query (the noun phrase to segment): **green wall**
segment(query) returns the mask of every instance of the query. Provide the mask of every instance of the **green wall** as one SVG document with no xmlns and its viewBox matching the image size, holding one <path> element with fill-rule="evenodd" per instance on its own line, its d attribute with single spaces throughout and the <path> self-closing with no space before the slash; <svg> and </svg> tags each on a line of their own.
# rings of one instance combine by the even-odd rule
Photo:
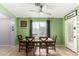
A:
<svg viewBox="0 0 79 59">
<path fill-rule="evenodd" d="M 57 35 L 57 42 L 55 43 L 60 44 L 64 44 L 63 33 L 63 19 L 61 18 L 53 18 L 55 19 L 51 19 L 50 23 L 50 27 L 51 37 L 54 35 Z"/>
<path fill-rule="evenodd" d="M 17 21 L 17 28 L 18 32 L 17 30 L 18 35 L 21 34 L 23 35 L 23 38 L 25 38 L 25 36 L 29 36 L 29 32 L 30 24 L 30 19 L 28 18 L 18 18 Z M 36 22 L 41 21 L 46 21 L 46 19 L 44 18 L 32 18 L 32 20 Z M 27 27 L 20 27 L 20 21 L 23 21 L 21 20 L 26 21 L 27 21 Z"/>
<path fill-rule="evenodd" d="M 21 18 L 22 19 L 18 18 L 17 21 L 17 31 L 18 29 L 17 34 L 19 34 L 17 35 L 22 34 L 24 39 L 25 36 L 29 36 L 29 27 L 30 23 L 28 18 L 25 19 Z M 27 27 L 20 27 L 20 22 L 21 20 L 26 21 L 27 21 Z"/>
<path fill-rule="evenodd" d="M 51 38 L 55 33 L 58 37 L 57 40 L 57 44 L 62 45 L 64 44 L 63 31 L 63 18 L 50 18 L 50 30 Z M 18 18 L 17 21 L 17 25 L 18 29 L 17 33 L 20 34 L 24 35 L 23 36 L 23 39 L 25 36 L 29 36 L 29 26 L 30 22 L 29 21 L 30 19 L 28 18 Z M 49 18 L 31 18 L 31 21 L 32 20 L 36 22 L 41 21 L 45 21 Z M 20 21 L 22 20 L 26 21 L 25 20 L 27 21 L 27 27 L 20 27 Z"/>
</svg>

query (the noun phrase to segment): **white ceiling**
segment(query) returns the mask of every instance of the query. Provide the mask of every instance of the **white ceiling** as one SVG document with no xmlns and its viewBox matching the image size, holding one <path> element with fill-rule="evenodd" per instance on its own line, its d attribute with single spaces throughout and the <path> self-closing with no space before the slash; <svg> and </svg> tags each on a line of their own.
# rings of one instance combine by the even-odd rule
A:
<svg viewBox="0 0 79 59">
<path fill-rule="evenodd" d="M 47 6 L 43 8 L 43 11 L 46 12 L 53 14 L 51 15 L 44 14 L 42 15 L 38 13 L 29 11 L 30 10 L 34 10 L 39 11 L 39 6 L 35 6 L 35 4 L 33 3 L 3 3 L 5 4 L 1 4 L 16 16 L 19 17 L 57 17 L 55 18 L 63 17 L 64 16 L 78 6 L 78 4 L 72 3 L 47 3 L 43 5 L 45 5 Z"/>
</svg>

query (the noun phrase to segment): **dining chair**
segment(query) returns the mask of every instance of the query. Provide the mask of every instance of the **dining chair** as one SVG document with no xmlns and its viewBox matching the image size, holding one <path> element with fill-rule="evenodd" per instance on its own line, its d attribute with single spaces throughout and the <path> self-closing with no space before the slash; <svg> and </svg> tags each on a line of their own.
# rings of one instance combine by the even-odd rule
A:
<svg viewBox="0 0 79 59">
<path fill-rule="evenodd" d="M 47 42 L 46 42 L 48 39 L 48 37 L 39 37 L 40 42 L 39 47 L 39 54 L 40 52 L 41 47 L 43 50 L 43 48 L 47 49 Z M 46 51 L 47 51 L 47 50 L 46 49 Z M 47 55 L 47 54 L 46 53 L 46 55 Z"/>
<path fill-rule="evenodd" d="M 48 37 L 39 37 L 40 42 L 41 40 L 40 47 L 46 46 L 46 42 L 48 39 Z"/>
<path fill-rule="evenodd" d="M 33 52 L 33 56 L 35 51 L 34 50 L 34 42 L 33 42 L 35 37 L 26 37 L 26 39 L 28 42 L 27 46 L 28 44 L 27 50 L 28 48 L 28 52 Z"/>
<path fill-rule="evenodd" d="M 21 49 L 25 49 L 26 48 L 25 45 L 26 47 L 26 43 L 27 42 L 23 41 L 23 39 L 22 35 L 18 35 L 17 38 L 18 36 L 19 44 L 19 53 Z"/>
<path fill-rule="evenodd" d="M 57 37 L 57 35 L 55 35 L 55 37 L 54 35 L 52 39 L 53 41 L 54 42 L 47 43 L 48 47 L 52 47 L 56 53 L 56 46 L 55 48 Z"/>
<path fill-rule="evenodd" d="M 56 53 L 56 48 L 55 44 L 56 46 L 57 35 L 56 35 L 53 40 L 54 40 L 53 45 L 55 51 Z"/>
</svg>

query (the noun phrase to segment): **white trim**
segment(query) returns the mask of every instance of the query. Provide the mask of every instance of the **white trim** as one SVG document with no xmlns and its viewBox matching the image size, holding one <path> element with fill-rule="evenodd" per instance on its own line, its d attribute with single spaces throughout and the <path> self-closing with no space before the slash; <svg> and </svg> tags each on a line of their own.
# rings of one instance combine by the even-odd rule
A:
<svg viewBox="0 0 79 59">
<path fill-rule="evenodd" d="M 65 45 L 55 45 L 57 46 L 61 46 L 65 47 Z"/>
<path fill-rule="evenodd" d="M 76 54 L 79 55 L 79 52 Z"/>
<path fill-rule="evenodd" d="M 0 45 L 0 47 L 15 47 L 17 46 L 11 45 Z"/>
</svg>

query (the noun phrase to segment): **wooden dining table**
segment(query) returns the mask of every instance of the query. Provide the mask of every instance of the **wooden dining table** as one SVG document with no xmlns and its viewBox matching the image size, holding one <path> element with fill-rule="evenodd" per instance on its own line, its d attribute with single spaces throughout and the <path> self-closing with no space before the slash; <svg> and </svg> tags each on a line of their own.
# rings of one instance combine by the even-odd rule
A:
<svg viewBox="0 0 79 59">
<path fill-rule="evenodd" d="M 54 42 L 53 39 L 49 38 L 47 39 L 49 40 L 44 41 L 39 40 L 41 39 L 35 39 L 31 42 L 35 44 L 40 43 L 38 44 L 43 43 L 47 43 L 45 44 L 49 43 L 53 43 Z M 21 41 L 26 43 L 26 54 L 28 57 L 28 45 L 29 41 L 27 40 L 23 40 Z M 46 56 L 48 53 L 48 45 L 46 45 Z M 35 45 L 38 46 L 40 45 Z"/>
</svg>

